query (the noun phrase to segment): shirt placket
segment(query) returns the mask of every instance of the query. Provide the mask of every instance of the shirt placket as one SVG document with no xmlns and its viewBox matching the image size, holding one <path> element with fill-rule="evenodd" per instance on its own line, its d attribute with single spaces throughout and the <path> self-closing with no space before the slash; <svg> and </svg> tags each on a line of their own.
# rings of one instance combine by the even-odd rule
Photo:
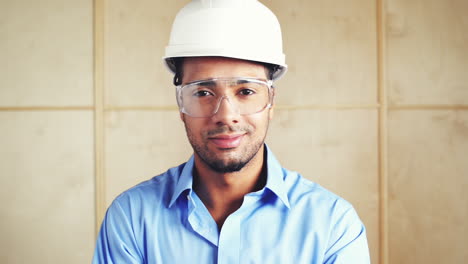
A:
<svg viewBox="0 0 468 264">
<path fill-rule="evenodd" d="M 250 194 L 245 196 L 242 206 L 235 212 L 228 217 L 225 221 L 223 225 L 219 236 L 218 247 L 218 264 L 241 264 L 241 254 L 242 240 L 241 225 L 247 214 L 253 210 L 259 201 L 262 194 L 263 194 L 263 190 L 255 194 Z"/>
<path fill-rule="evenodd" d="M 240 264 L 241 231 L 240 233 L 241 218 L 240 214 L 237 212 L 230 215 L 225 221 L 221 230 L 218 245 L 218 264 Z"/>
</svg>

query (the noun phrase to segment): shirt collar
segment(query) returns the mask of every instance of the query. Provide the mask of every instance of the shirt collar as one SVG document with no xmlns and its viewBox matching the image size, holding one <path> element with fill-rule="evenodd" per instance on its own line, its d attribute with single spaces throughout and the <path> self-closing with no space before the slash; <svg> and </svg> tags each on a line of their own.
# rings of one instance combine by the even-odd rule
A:
<svg viewBox="0 0 468 264">
<path fill-rule="evenodd" d="M 190 159 L 187 161 L 182 170 L 179 177 L 173 193 L 169 204 L 169 209 L 173 205 L 180 195 L 186 190 L 192 190 L 193 180 L 193 173 L 192 175 L 194 164 L 194 155 L 192 155 Z"/>
<path fill-rule="evenodd" d="M 268 189 L 276 195 L 283 203 L 286 207 L 290 208 L 290 205 L 287 193 L 287 189 L 285 186 L 284 179 L 283 170 L 280 164 L 275 157 L 269 147 L 265 144 L 266 153 L 267 161 L 267 181 L 265 189 Z M 192 191 L 193 179 L 194 156 L 192 155 L 183 168 L 176 185 L 172 196 L 169 205 L 169 209 L 184 191 L 188 190 Z"/>
<path fill-rule="evenodd" d="M 284 181 L 285 176 L 283 169 L 278 161 L 268 146 L 265 144 L 266 153 L 267 161 L 267 182 L 265 188 L 268 189 L 276 195 L 283 203 L 287 208 L 291 208 L 290 207 L 286 185 Z"/>
</svg>

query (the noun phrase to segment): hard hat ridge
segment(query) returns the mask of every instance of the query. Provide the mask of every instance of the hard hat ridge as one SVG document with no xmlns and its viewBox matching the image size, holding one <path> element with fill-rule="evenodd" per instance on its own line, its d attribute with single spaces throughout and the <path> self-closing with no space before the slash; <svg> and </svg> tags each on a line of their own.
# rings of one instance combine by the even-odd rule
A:
<svg viewBox="0 0 468 264">
<path fill-rule="evenodd" d="M 282 48 L 282 38 L 280 25 L 275 15 L 266 7 L 257 0 L 193 0 L 180 10 L 173 23 L 169 44 L 166 48 L 165 61 L 170 71 L 175 72 L 174 58 L 209 56 L 215 56 L 228 57 L 277 65 L 278 70 L 272 75 L 272 79 L 279 79 L 285 72 L 287 67 Z"/>
</svg>

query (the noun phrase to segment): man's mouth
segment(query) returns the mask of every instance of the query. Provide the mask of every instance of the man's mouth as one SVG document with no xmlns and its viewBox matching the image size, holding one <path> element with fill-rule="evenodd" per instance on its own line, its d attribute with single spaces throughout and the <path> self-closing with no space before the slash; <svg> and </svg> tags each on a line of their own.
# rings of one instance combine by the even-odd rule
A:
<svg viewBox="0 0 468 264">
<path fill-rule="evenodd" d="M 224 149 L 230 149 L 238 147 L 241 143 L 242 139 L 245 134 L 227 134 L 223 135 L 218 135 L 210 137 L 209 138 L 210 141 L 219 148 Z"/>
</svg>

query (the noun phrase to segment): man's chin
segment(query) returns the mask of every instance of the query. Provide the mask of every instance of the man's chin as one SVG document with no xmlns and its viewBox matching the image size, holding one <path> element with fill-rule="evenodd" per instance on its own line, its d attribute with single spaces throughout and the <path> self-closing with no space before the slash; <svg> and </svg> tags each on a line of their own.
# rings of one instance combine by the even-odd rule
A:
<svg viewBox="0 0 468 264">
<path fill-rule="evenodd" d="M 214 171 L 220 173 L 228 173 L 237 172 L 243 169 L 249 161 L 241 158 L 238 153 L 233 150 L 231 151 L 227 151 L 219 153 L 213 153 L 209 156 L 200 156 L 204 163 L 210 167 Z"/>
<path fill-rule="evenodd" d="M 214 171 L 220 173 L 230 173 L 237 172 L 243 169 L 247 163 L 248 162 L 228 162 L 228 163 L 221 161 L 213 161 L 211 162 L 207 162 L 208 166 Z"/>
</svg>

